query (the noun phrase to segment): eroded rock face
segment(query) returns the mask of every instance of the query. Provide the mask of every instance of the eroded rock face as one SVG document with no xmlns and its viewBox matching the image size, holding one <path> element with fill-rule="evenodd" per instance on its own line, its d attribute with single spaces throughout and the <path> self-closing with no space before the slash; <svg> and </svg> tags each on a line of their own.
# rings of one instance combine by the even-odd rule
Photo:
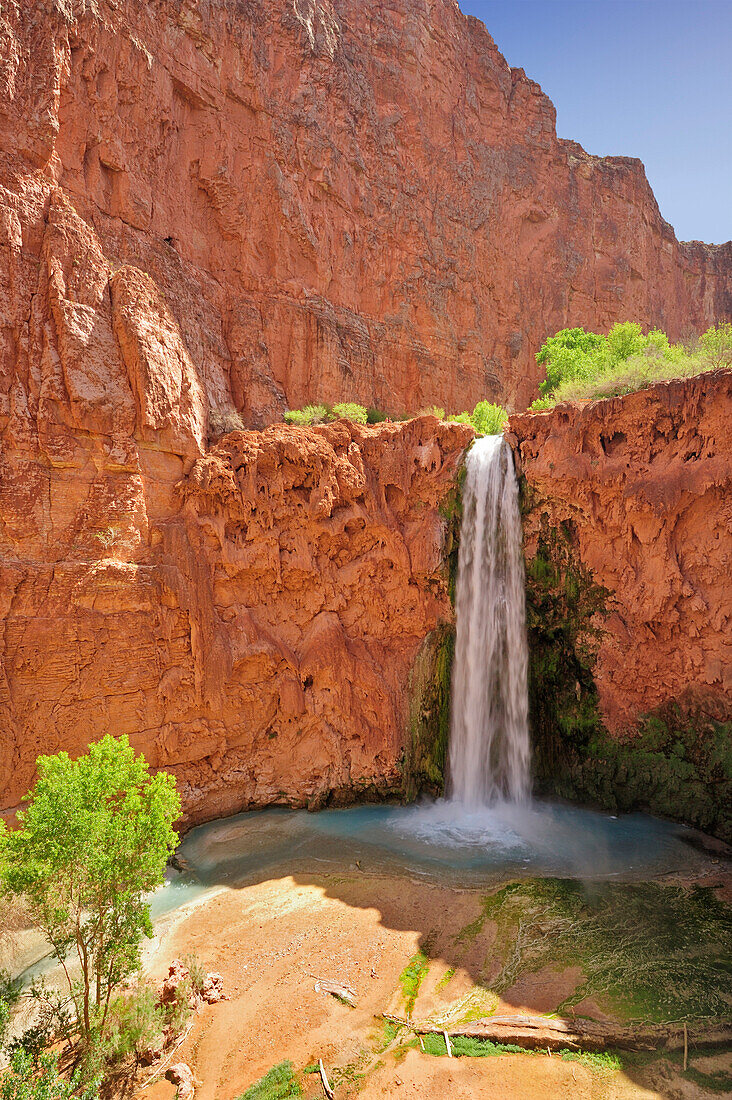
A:
<svg viewBox="0 0 732 1100">
<path fill-rule="evenodd" d="M 729 580 L 732 557 L 732 420 L 732 372 L 723 369 L 686 380 L 658 384 L 645 391 L 580 407 L 564 405 L 549 413 L 511 416 L 510 429 L 527 490 L 526 553 L 531 560 L 542 532 L 562 530 L 577 560 L 608 593 L 595 671 L 603 719 L 610 732 L 620 733 L 635 727 L 639 715 L 694 693 L 723 700 L 732 711 L 732 591 Z"/>
<path fill-rule="evenodd" d="M 279 425 L 261 432 L 234 432 L 206 451 L 207 373 L 201 359 L 192 355 L 183 330 L 148 274 L 128 265 L 109 275 L 99 239 L 58 190 L 51 198 L 35 276 L 42 290 L 33 300 L 29 324 L 35 336 L 10 381 L 0 480 L 0 723 L 0 808 L 14 807 L 33 781 L 36 755 L 66 750 L 75 755 L 104 733 L 125 734 L 153 763 L 176 774 L 189 821 L 216 816 L 250 805 L 319 803 L 335 791 L 347 798 L 366 788 L 400 788 L 408 739 L 409 678 L 417 653 L 438 624 L 452 620 L 444 558 L 447 525 L 438 508 L 451 489 L 472 429 L 429 417 L 371 428 L 341 422 L 308 430 Z"/>
<path fill-rule="evenodd" d="M 37 396 L 31 362 L 54 359 L 62 342 L 63 367 L 54 383 L 89 428 L 110 434 L 130 412 L 129 397 L 120 405 L 113 375 L 88 375 L 77 393 L 79 356 L 117 362 L 112 350 L 118 342 L 148 437 L 167 432 L 181 449 L 200 444 L 207 406 L 225 412 L 233 402 L 251 426 L 261 426 L 309 400 L 358 400 L 398 414 L 436 404 L 458 411 L 488 396 L 519 407 L 536 394 L 535 351 L 546 335 L 569 323 L 601 329 L 631 317 L 666 329 L 672 337 L 732 313 L 732 245 L 679 244 L 661 216 L 638 160 L 595 157 L 556 136 L 554 106 L 522 71 L 509 68 L 482 24 L 463 15 L 451 0 L 397 0 L 387 5 L 341 0 L 8 0 L 0 17 L 0 275 L 5 292 L 0 319 L 1 417 Z M 67 237 L 64 269 L 44 259 L 56 246 L 57 212 L 66 203 L 94 230 L 114 279 L 101 278 L 77 297 L 73 265 L 82 242 Z M 113 299 L 114 319 L 97 332 L 84 326 L 100 296 Z M 169 353 L 177 362 L 167 393 L 159 392 L 159 361 Z M 152 331 L 138 331 L 134 317 L 138 301 L 152 302 Z"/>
</svg>

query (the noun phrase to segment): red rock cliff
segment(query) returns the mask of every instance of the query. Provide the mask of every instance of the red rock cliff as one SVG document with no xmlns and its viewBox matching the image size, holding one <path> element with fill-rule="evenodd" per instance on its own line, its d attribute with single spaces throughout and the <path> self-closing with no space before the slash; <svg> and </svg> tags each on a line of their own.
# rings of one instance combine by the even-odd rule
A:
<svg viewBox="0 0 732 1100">
<path fill-rule="evenodd" d="M 201 447 L 202 392 L 178 327 L 146 274 L 121 268 L 107 285 L 98 247 L 84 225 L 63 206 L 52 211 L 45 236 L 42 282 L 53 311 L 38 327 L 55 330 L 57 345 L 43 343 L 46 372 L 39 395 L 35 435 L 19 416 L 14 425 L 14 448 L 0 469 L 0 725 L 0 810 L 15 806 L 33 780 L 36 755 L 64 749 L 75 755 L 103 733 L 128 734 L 134 746 L 177 777 L 189 822 L 268 803 L 317 804 L 332 794 L 350 797 L 367 788 L 404 790 L 411 745 L 412 666 L 437 626 L 453 621 L 445 567 L 447 523 L 438 509 L 454 485 L 457 465 L 473 429 L 424 417 L 401 424 L 361 427 L 342 421 L 309 430 L 278 425 L 263 432 L 233 432 L 204 454 Z"/>
<path fill-rule="evenodd" d="M 490 396 L 519 407 L 535 394 L 535 350 L 547 334 L 569 323 L 603 329 L 619 318 L 661 325 L 673 336 L 732 313 L 732 246 L 680 245 L 658 209 L 638 160 L 596 157 L 556 137 L 554 108 L 535 82 L 509 68 L 484 27 L 448 0 L 394 0 L 389 4 L 331 0 L 6 0 L 0 14 L 0 421 L 9 449 L 53 420 L 54 446 L 62 447 L 64 409 L 75 408 L 91 431 L 132 430 L 119 422 L 130 384 L 144 408 L 146 377 L 130 381 L 147 341 L 165 348 L 166 335 L 128 332 L 136 295 L 154 299 L 175 344 L 181 387 L 173 424 L 138 422 L 139 429 L 203 441 L 209 406 L 224 411 L 233 403 L 256 427 L 311 399 L 352 399 L 398 412 L 437 403 L 455 411 Z M 55 210 L 71 207 L 96 232 L 99 272 L 88 301 L 66 294 L 49 266 L 60 232 Z M 110 294 L 119 297 L 117 322 L 103 334 L 83 326 L 87 311 Z M 90 349 L 108 364 L 82 392 L 76 389 L 75 369 Z M 76 257 L 69 257 L 63 286 L 74 285 Z M 107 277 L 126 264 L 138 269 L 117 281 Z"/>
<path fill-rule="evenodd" d="M 540 541 L 559 533 L 577 570 L 586 571 L 607 593 L 594 673 L 602 717 L 608 730 L 616 736 L 635 732 L 640 717 L 666 705 L 701 706 L 709 717 L 732 720 L 732 420 L 732 371 L 720 370 L 684 380 L 656 384 L 645 391 L 584 406 L 562 405 L 549 413 L 512 415 L 509 430 L 519 466 L 525 478 L 525 531 L 527 560 L 533 559 Z"/>
</svg>

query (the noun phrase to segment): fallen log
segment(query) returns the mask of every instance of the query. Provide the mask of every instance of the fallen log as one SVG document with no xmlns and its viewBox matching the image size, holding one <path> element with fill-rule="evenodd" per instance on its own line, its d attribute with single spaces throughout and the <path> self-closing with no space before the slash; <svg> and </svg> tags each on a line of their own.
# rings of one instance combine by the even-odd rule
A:
<svg viewBox="0 0 732 1100">
<path fill-rule="evenodd" d="M 627 1025 L 576 1018 L 572 1020 L 520 1015 L 487 1017 L 447 1029 L 383 1013 L 382 1018 L 409 1029 L 418 1035 L 435 1034 L 452 1038 L 466 1037 L 516 1045 L 528 1049 L 557 1050 L 561 1049 L 599 1051 L 610 1049 L 621 1049 L 633 1051 L 683 1050 L 685 1046 L 710 1047 L 729 1044 L 732 1040 L 732 1020 L 720 1020 L 697 1024 L 649 1024 Z"/>
<path fill-rule="evenodd" d="M 334 1094 L 330 1084 L 321 1058 L 319 1061 L 319 1071 L 324 1092 L 328 1100 L 333 1100 Z"/>
</svg>

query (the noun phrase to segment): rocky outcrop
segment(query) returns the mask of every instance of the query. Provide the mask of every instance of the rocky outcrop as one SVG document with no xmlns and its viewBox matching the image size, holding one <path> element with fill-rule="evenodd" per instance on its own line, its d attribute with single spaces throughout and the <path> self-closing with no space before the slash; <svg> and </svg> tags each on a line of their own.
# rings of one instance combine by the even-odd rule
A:
<svg viewBox="0 0 732 1100">
<path fill-rule="evenodd" d="M 51 197 L 33 276 L 38 287 L 27 320 L 31 345 L 15 347 L 15 373 L 9 380 L 0 485 L 0 809 L 13 808 L 33 781 L 37 754 L 66 750 L 75 755 L 104 733 L 125 734 L 154 764 L 174 772 L 191 821 L 268 803 L 312 804 L 369 790 L 403 790 L 409 779 L 412 666 L 438 627 L 452 621 L 445 561 L 450 529 L 439 508 L 453 489 L 458 463 L 473 429 L 428 417 L 371 428 L 342 422 L 308 430 L 279 425 L 262 432 L 233 432 L 206 449 L 207 395 L 217 380 L 210 363 L 191 351 L 190 336 L 148 273 L 126 265 L 110 274 L 98 236 L 57 189 Z M 19 242 L 15 256 L 19 283 L 29 261 Z"/>
<path fill-rule="evenodd" d="M 435 403 L 455 411 L 489 397 L 520 407 L 536 394 L 535 351 L 546 335 L 569 323 L 604 329 L 619 318 L 660 325 L 674 337 L 732 313 L 732 245 L 680 244 L 660 214 L 639 160 L 596 157 L 556 136 L 554 108 L 537 84 L 508 66 L 481 22 L 463 15 L 451 0 L 397 0 L 387 5 L 331 0 L 7 0 L 0 14 L 0 277 L 4 290 L 0 319 L 0 427 L 40 403 L 62 400 L 90 431 L 123 432 L 133 404 L 112 371 L 85 377 L 83 392 L 76 390 L 80 356 L 127 372 L 147 438 L 169 434 L 181 451 L 200 446 L 210 409 L 224 415 L 234 404 L 250 426 L 261 426 L 309 400 L 357 400 L 398 414 Z M 72 207 L 95 236 L 106 266 L 85 299 L 74 297 L 78 239 L 59 240 L 58 209 Z M 156 391 L 160 359 L 170 353 L 178 364 L 165 395 Z M 98 332 L 85 324 L 103 300 L 114 309 L 114 320 Z M 151 329 L 137 332 L 134 319 L 136 302 L 153 303 Z M 62 244 L 68 251 L 63 270 L 48 267 L 49 255 Z"/>
<path fill-rule="evenodd" d="M 732 425 L 732 370 L 718 370 L 689 379 L 657 384 L 639 393 L 580 406 L 562 404 L 549 413 L 512 415 L 508 430 L 523 481 L 534 726 L 540 782 L 564 794 L 588 794 L 605 803 L 646 805 L 720 831 L 732 833 L 728 809 L 732 792 L 732 597 L 729 580 L 732 557 Z"/>
</svg>

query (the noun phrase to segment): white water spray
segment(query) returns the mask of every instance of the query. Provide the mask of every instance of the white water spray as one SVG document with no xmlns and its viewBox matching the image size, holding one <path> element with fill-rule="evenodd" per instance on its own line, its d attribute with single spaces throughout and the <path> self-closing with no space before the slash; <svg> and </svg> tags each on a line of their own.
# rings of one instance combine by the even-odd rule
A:
<svg viewBox="0 0 732 1100">
<path fill-rule="evenodd" d="M 467 456 L 457 584 L 457 634 L 452 686 L 452 707 L 449 764 L 449 797 L 467 808 L 477 808 L 499 800 L 526 802 L 530 792 L 530 747 L 528 725 L 527 651 L 522 536 L 517 484 L 511 451 L 502 436 L 487 436 L 476 441 Z"/>
</svg>

